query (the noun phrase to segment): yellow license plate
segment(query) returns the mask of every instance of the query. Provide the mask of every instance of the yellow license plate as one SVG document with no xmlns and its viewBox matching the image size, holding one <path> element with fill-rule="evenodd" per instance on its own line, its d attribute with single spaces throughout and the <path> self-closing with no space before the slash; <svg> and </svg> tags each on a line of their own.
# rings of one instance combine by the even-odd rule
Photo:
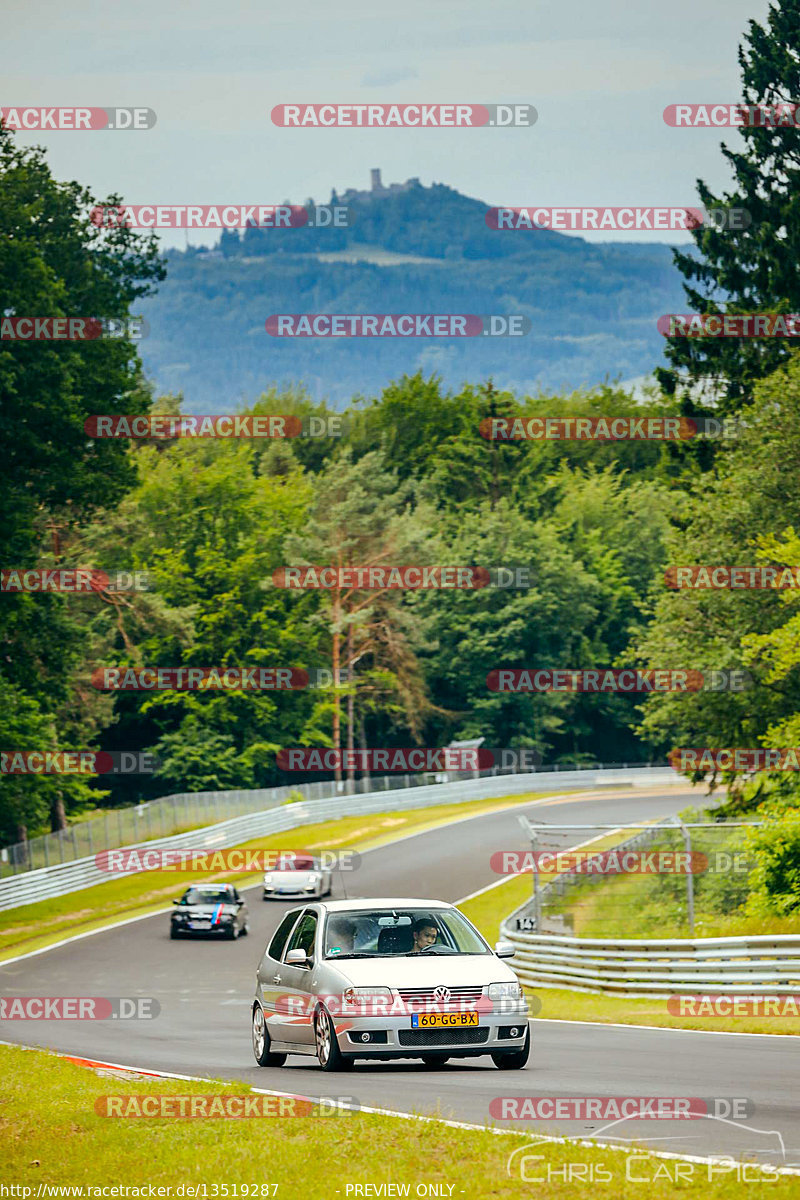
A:
<svg viewBox="0 0 800 1200">
<path fill-rule="evenodd" d="M 411 1018 L 412 1028 L 459 1027 L 479 1026 L 479 1014 L 475 1012 L 454 1012 L 452 1013 L 431 1013 L 413 1014 Z"/>
</svg>

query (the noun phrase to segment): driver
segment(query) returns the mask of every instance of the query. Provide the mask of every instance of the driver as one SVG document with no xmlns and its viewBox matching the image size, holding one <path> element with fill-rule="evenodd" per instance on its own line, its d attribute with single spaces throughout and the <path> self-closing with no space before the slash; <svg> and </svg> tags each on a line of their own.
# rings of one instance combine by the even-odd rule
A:
<svg viewBox="0 0 800 1200">
<path fill-rule="evenodd" d="M 438 927 L 430 916 L 422 916 L 413 921 L 412 927 L 413 947 L 409 953 L 419 953 L 436 942 L 438 935 Z"/>
</svg>

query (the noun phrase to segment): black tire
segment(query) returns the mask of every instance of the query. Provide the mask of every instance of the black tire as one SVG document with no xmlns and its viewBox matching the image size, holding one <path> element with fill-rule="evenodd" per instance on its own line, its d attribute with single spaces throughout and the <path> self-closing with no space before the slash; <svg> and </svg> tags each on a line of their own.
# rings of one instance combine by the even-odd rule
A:
<svg viewBox="0 0 800 1200">
<path fill-rule="evenodd" d="M 259 1004 L 254 1004 L 252 1014 L 252 1039 L 254 1055 L 258 1065 L 264 1067 L 281 1067 L 286 1063 L 287 1054 L 272 1053 L 270 1049 L 270 1038 L 263 1012 Z"/>
<path fill-rule="evenodd" d="M 173 922 L 170 927 L 170 940 L 177 940 L 180 935 L 176 927 Z"/>
<path fill-rule="evenodd" d="M 242 927 L 240 932 L 240 936 L 248 936 L 249 932 L 249 924 L 245 923 Z"/>
<path fill-rule="evenodd" d="M 443 1055 L 430 1054 L 422 1056 L 422 1060 L 426 1067 L 433 1069 L 443 1068 L 449 1060 L 449 1056 Z"/>
<path fill-rule="evenodd" d="M 239 931 L 235 921 L 225 930 L 225 938 L 228 940 L 235 940 L 239 935 Z"/>
<path fill-rule="evenodd" d="M 327 1071 L 342 1071 L 351 1069 L 354 1064 L 354 1057 L 341 1054 L 332 1020 L 326 1009 L 321 1007 L 315 1012 L 314 1023 L 315 1039 L 318 1061 L 321 1069 Z"/>
<path fill-rule="evenodd" d="M 531 1048 L 530 1027 L 528 1025 L 524 1045 L 520 1051 L 511 1051 L 495 1052 L 490 1055 L 496 1067 L 504 1070 L 523 1069 L 527 1064 Z"/>
</svg>

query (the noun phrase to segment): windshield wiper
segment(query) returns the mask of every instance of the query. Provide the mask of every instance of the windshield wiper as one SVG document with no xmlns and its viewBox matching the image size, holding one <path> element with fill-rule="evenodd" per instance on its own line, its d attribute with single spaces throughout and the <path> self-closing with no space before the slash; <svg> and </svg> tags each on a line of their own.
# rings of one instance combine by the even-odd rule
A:
<svg viewBox="0 0 800 1200">
<path fill-rule="evenodd" d="M 336 955 L 326 954 L 326 961 L 330 960 L 334 961 L 339 960 L 370 957 L 376 957 L 376 955 L 371 952 L 352 952 L 344 954 Z"/>
</svg>

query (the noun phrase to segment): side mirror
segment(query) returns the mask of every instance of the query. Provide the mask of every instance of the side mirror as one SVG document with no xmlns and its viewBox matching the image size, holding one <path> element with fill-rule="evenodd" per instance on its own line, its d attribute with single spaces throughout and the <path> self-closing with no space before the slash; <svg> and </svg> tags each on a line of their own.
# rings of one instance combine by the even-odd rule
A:
<svg viewBox="0 0 800 1200">
<path fill-rule="evenodd" d="M 245 903 L 243 899 L 239 898 L 236 902 L 237 906 L 237 908 L 241 908 L 244 904 Z"/>
<path fill-rule="evenodd" d="M 308 955 L 303 949 L 293 949 L 288 952 L 285 960 L 287 965 L 304 966 L 308 965 Z"/>
<path fill-rule="evenodd" d="M 173 905 L 179 905 L 183 903 L 183 900 L 179 899 L 175 899 L 172 901 Z"/>
<path fill-rule="evenodd" d="M 513 957 L 516 952 L 513 943 L 507 940 L 499 940 L 495 946 L 495 953 L 498 958 L 504 959 Z"/>
</svg>

